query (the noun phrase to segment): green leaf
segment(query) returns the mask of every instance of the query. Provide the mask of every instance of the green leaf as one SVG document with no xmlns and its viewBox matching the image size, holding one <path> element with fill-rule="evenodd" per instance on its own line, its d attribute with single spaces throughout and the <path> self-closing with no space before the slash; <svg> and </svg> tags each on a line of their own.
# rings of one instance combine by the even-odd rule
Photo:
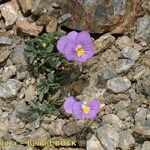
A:
<svg viewBox="0 0 150 150">
<path fill-rule="evenodd" d="M 61 84 L 64 80 L 64 79 L 66 72 L 67 71 L 61 71 L 62 73 L 61 75 L 60 72 L 59 68 L 68 63 L 61 53 L 59 53 L 56 49 L 56 43 L 59 38 L 61 34 L 56 32 L 49 34 L 46 33 L 41 36 L 35 38 L 30 40 L 26 41 L 27 47 L 25 50 L 26 58 L 27 58 L 29 71 L 34 77 L 38 77 L 39 74 L 46 74 L 46 78 L 45 80 L 41 80 L 41 82 L 37 87 L 37 92 L 39 96 L 40 99 L 43 99 L 45 95 L 46 95 L 50 92 L 56 90 Z"/>
<path fill-rule="evenodd" d="M 54 83 L 55 82 L 55 78 L 54 73 L 50 72 L 52 73 L 49 73 L 47 74 L 48 80 L 50 83 Z"/>
</svg>

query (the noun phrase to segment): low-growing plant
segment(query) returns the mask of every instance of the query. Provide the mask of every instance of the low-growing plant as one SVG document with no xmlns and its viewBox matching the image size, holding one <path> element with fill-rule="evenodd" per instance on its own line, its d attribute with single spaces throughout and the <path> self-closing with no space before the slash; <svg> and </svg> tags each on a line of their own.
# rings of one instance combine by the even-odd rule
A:
<svg viewBox="0 0 150 150">
<path fill-rule="evenodd" d="M 35 76 L 38 76 L 39 73 L 44 73 L 51 72 L 51 71 L 56 69 L 62 65 L 67 63 L 66 59 L 63 56 L 63 55 L 58 52 L 57 51 L 55 46 L 58 38 L 60 37 L 60 34 L 58 33 L 52 33 L 50 34 L 44 34 L 41 36 L 37 37 L 33 39 L 28 40 L 26 43 L 27 47 L 25 51 L 26 52 L 26 56 L 30 73 Z"/>
<path fill-rule="evenodd" d="M 58 111 L 56 107 L 57 107 L 53 102 L 51 105 L 47 102 L 49 101 L 43 100 L 43 102 L 35 101 L 30 102 L 28 106 L 28 111 L 25 113 L 20 113 L 19 115 L 23 120 L 28 122 L 28 121 L 30 122 L 34 121 L 38 118 L 41 118 L 49 114 L 51 115 L 52 114 L 58 113 L 56 112 Z"/>
<path fill-rule="evenodd" d="M 68 64 L 69 64 L 67 60 L 65 59 L 63 55 L 58 52 L 56 48 L 56 43 L 61 34 L 56 32 L 57 33 L 46 34 L 46 33 L 41 36 L 35 38 L 27 41 L 27 43 L 26 41 L 27 47 L 25 51 L 28 64 L 29 71 L 33 76 L 38 77 L 39 74 L 43 74 L 46 78 L 42 80 L 41 81 L 39 85 L 37 87 L 37 92 L 41 100 L 42 98 L 43 100 L 44 95 L 51 91 L 53 91 L 57 89 L 63 82 L 65 78 L 68 74 Z M 63 69 L 66 68 L 67 68 L 67 69 Z"/>
<path fill-rule="evenodd" d="M 54 72 L 49 73 L 45 76 L 47 76 L 47 78 L 42 80 L 41 82 L 37 87 L 37 93 L 40 97 L 40 99 L 43 99 L 44 95 L 49 92 L 56 90 L 64 81 L 66 76 L 67 76 L 67 72 L 63 71 L 65 72 L 58 73 L 54 73 Z"/>
</svg>

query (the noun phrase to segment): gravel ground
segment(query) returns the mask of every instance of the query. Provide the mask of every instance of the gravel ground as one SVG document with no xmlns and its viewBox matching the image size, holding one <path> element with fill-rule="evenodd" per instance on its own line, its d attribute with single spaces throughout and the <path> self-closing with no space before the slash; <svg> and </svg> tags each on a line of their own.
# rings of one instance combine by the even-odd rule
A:
<svg viewBox="0 0 150 150">
<path fill-rule="evenodd" d="M 13 9 L 11 4 L 5 3 L 7 9 L 10 14 L 9 18 L 5 12 L 5 8 L 2 9 L 0 4 L 0 62 L 0 150 L 72 150 L 150 150 L 150 47 L 149 43 L 150 37 L 150 26 L 149 5 L 144 3 L 143 6 L 146 11 L 141 17 L 139 17 L 135 25 L 130 31 L 116 36 L 110 33 L 104 34 L 93 40 L 93 44 L 97 54 L 87 62 L 81 65 L 77 63 L 75 64 L 80 70 L 81 75 L 75 80 L 71 80 L 70 84 L 60 88 L 54 95 L 63 100 L 72 93 L 78 97 L 78 98 L 88 100 L 94 98 L 99 98 L 102 104 L 103 104 L 100 112 L 95 119 L 90 122 L 90 126 L 87 127 L 88 121 L 86 120 L 81 120 L 77 121 L 65 113 L 61 106 L 57 114 L 44 116 L 41 118 L 37 117 L 35 121 L 29 122 L 19 117 L 19 114 L 27 112 L 29 102 L 38 98 L 36 87 L 41 77 L 35 78 L 28 73 L 28 67 L 25 55 L 25 40 L 32 38 L 42 32 L 43 32 L 43 26 L 39 26 L 34 23 L 30 17 L 16 20 L 18 16 L 17 11 L 20 7 L 12 0 L 14 3 L 15 9 Z M 47 27 L 45 32 L 53 32 L 57 30 L 55 22 L 52 22 L 53 28 Z M 30 8 L 30 2 L 26 8 Z M 26 9 L 24 8 L 22 13 L 26 12 Z M 50 142 L 43 143 L 48 140 Z M 17 28 L 22 29 L 22 32 Z M 60 27 L 57 28 L 61 31 Z"/>
</svg>

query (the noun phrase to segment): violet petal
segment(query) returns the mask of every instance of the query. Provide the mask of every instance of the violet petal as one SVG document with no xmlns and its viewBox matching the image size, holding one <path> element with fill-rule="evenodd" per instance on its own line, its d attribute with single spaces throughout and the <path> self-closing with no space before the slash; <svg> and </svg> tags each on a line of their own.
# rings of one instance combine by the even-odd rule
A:
<svg viewBox="0 0 150 150">
<path fill-rule="evenodd" d="M 90 107 L 90 111 L 86 114 L 83 115 L 87 118 L 91 118 L 89 119 L 95 118 L 98 113 L 100 110 L 100 102 L 97 100 L 95 99 L 90 101 L 86 104 Z"/>
<path fill-rule="evenodd" d="M 57 48 L 60 53 L 64 53 L 64 51 L 68 43 L 68 39 L 67 36 L 62 36 L 57 42 L 56 48 L 57 46 Z"/>
<path fill-rule="evenodd" d="M 74 60 L 75 56 L 76 58 L 76 53 L 74 49 L 75 49 L 75 44 L 73 43 L 68 43 L 68 44 L 64 50 L 64 52 L 63 53 L 66 58 L 66 59 L 70 61 L 70 60 Z"/>
<path fill-rule="evenodd" d="M 77 46 L 79 44 L 83 45 L 81 44 L 85 45 L 91 43 L 92 41 L 90 34 L 86 31 L 81 31 L 81 33 L 80 31 L 76 37 L 76 42 Z"/>
<path fill-rule="evenodd" d="M 69 32 L 67 35 L 66 35 L 69 41 L 70 40 L 71 42 L 75 42 L 76 37 L 78 34 L 78 32 L 74 31 Z"/>
<path fill-rule="evenodd" d="M 82 109 L 81 105 L 82 106 L 80 102 L 76 102 L 75 104 L 74 102 L 73 111 L 73 115 L 78 119 L 82 119 L 82 113 L 83 113 Z"/>
<path fill-rule="evenodd" d="M 63 106 L 66 113 L 72 114 L 73 110 L 73 106 L 76 101 L 74 98 L 74 97 L 71 96 L 67 98 L 66 99 Z"/>
<path fill-rule="evenodd" d="M 95 53 L 93 48 L 91 44 L 89 44 L 83 47 L 83 48 L 85 51 L 83 55 L 79 57 L 77 55 L 75 59 L 80 62 L 86 62 L 87 60 L 88 59 L 94 55 L 94 53 Z"/>
</svg>

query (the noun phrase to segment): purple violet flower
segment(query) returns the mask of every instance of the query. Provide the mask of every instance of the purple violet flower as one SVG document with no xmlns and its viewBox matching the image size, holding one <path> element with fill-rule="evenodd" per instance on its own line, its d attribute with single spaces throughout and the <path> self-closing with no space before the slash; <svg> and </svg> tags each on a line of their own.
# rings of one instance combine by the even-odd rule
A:
<svg viewBox="0 0 150 150">
<path fill-rule="evenodd" d="M 74 60 L 78 61 L 79 62 L 86 62 L 88 58 L 92 57 L 94 54 L 94 49 L 92 45 L 92 40 L 90 34 L 88 32 L 84 31 L 79 32 L 79 33 L 75 31 L 72 31 L 66 35 L 61 37 L 58 41 L 57 44 L 57 48 L 59 52 L 64 54 L 64 55 L 69 61 Z"/>
<path fill-rule="evenodd" d="M 87 118 L 91 119 L 95 118 L 98 113 L 100 110 L 100 102 L 98 100 L 94 99 L 85 103 L 82 103 L 78 101 L 71 96 L 72 97 L 69 97 L 65 100 L 64 105 L 64 109 L 66 113 L 72 114 L 78 119 L 82 119 Z"/>
</svg>

